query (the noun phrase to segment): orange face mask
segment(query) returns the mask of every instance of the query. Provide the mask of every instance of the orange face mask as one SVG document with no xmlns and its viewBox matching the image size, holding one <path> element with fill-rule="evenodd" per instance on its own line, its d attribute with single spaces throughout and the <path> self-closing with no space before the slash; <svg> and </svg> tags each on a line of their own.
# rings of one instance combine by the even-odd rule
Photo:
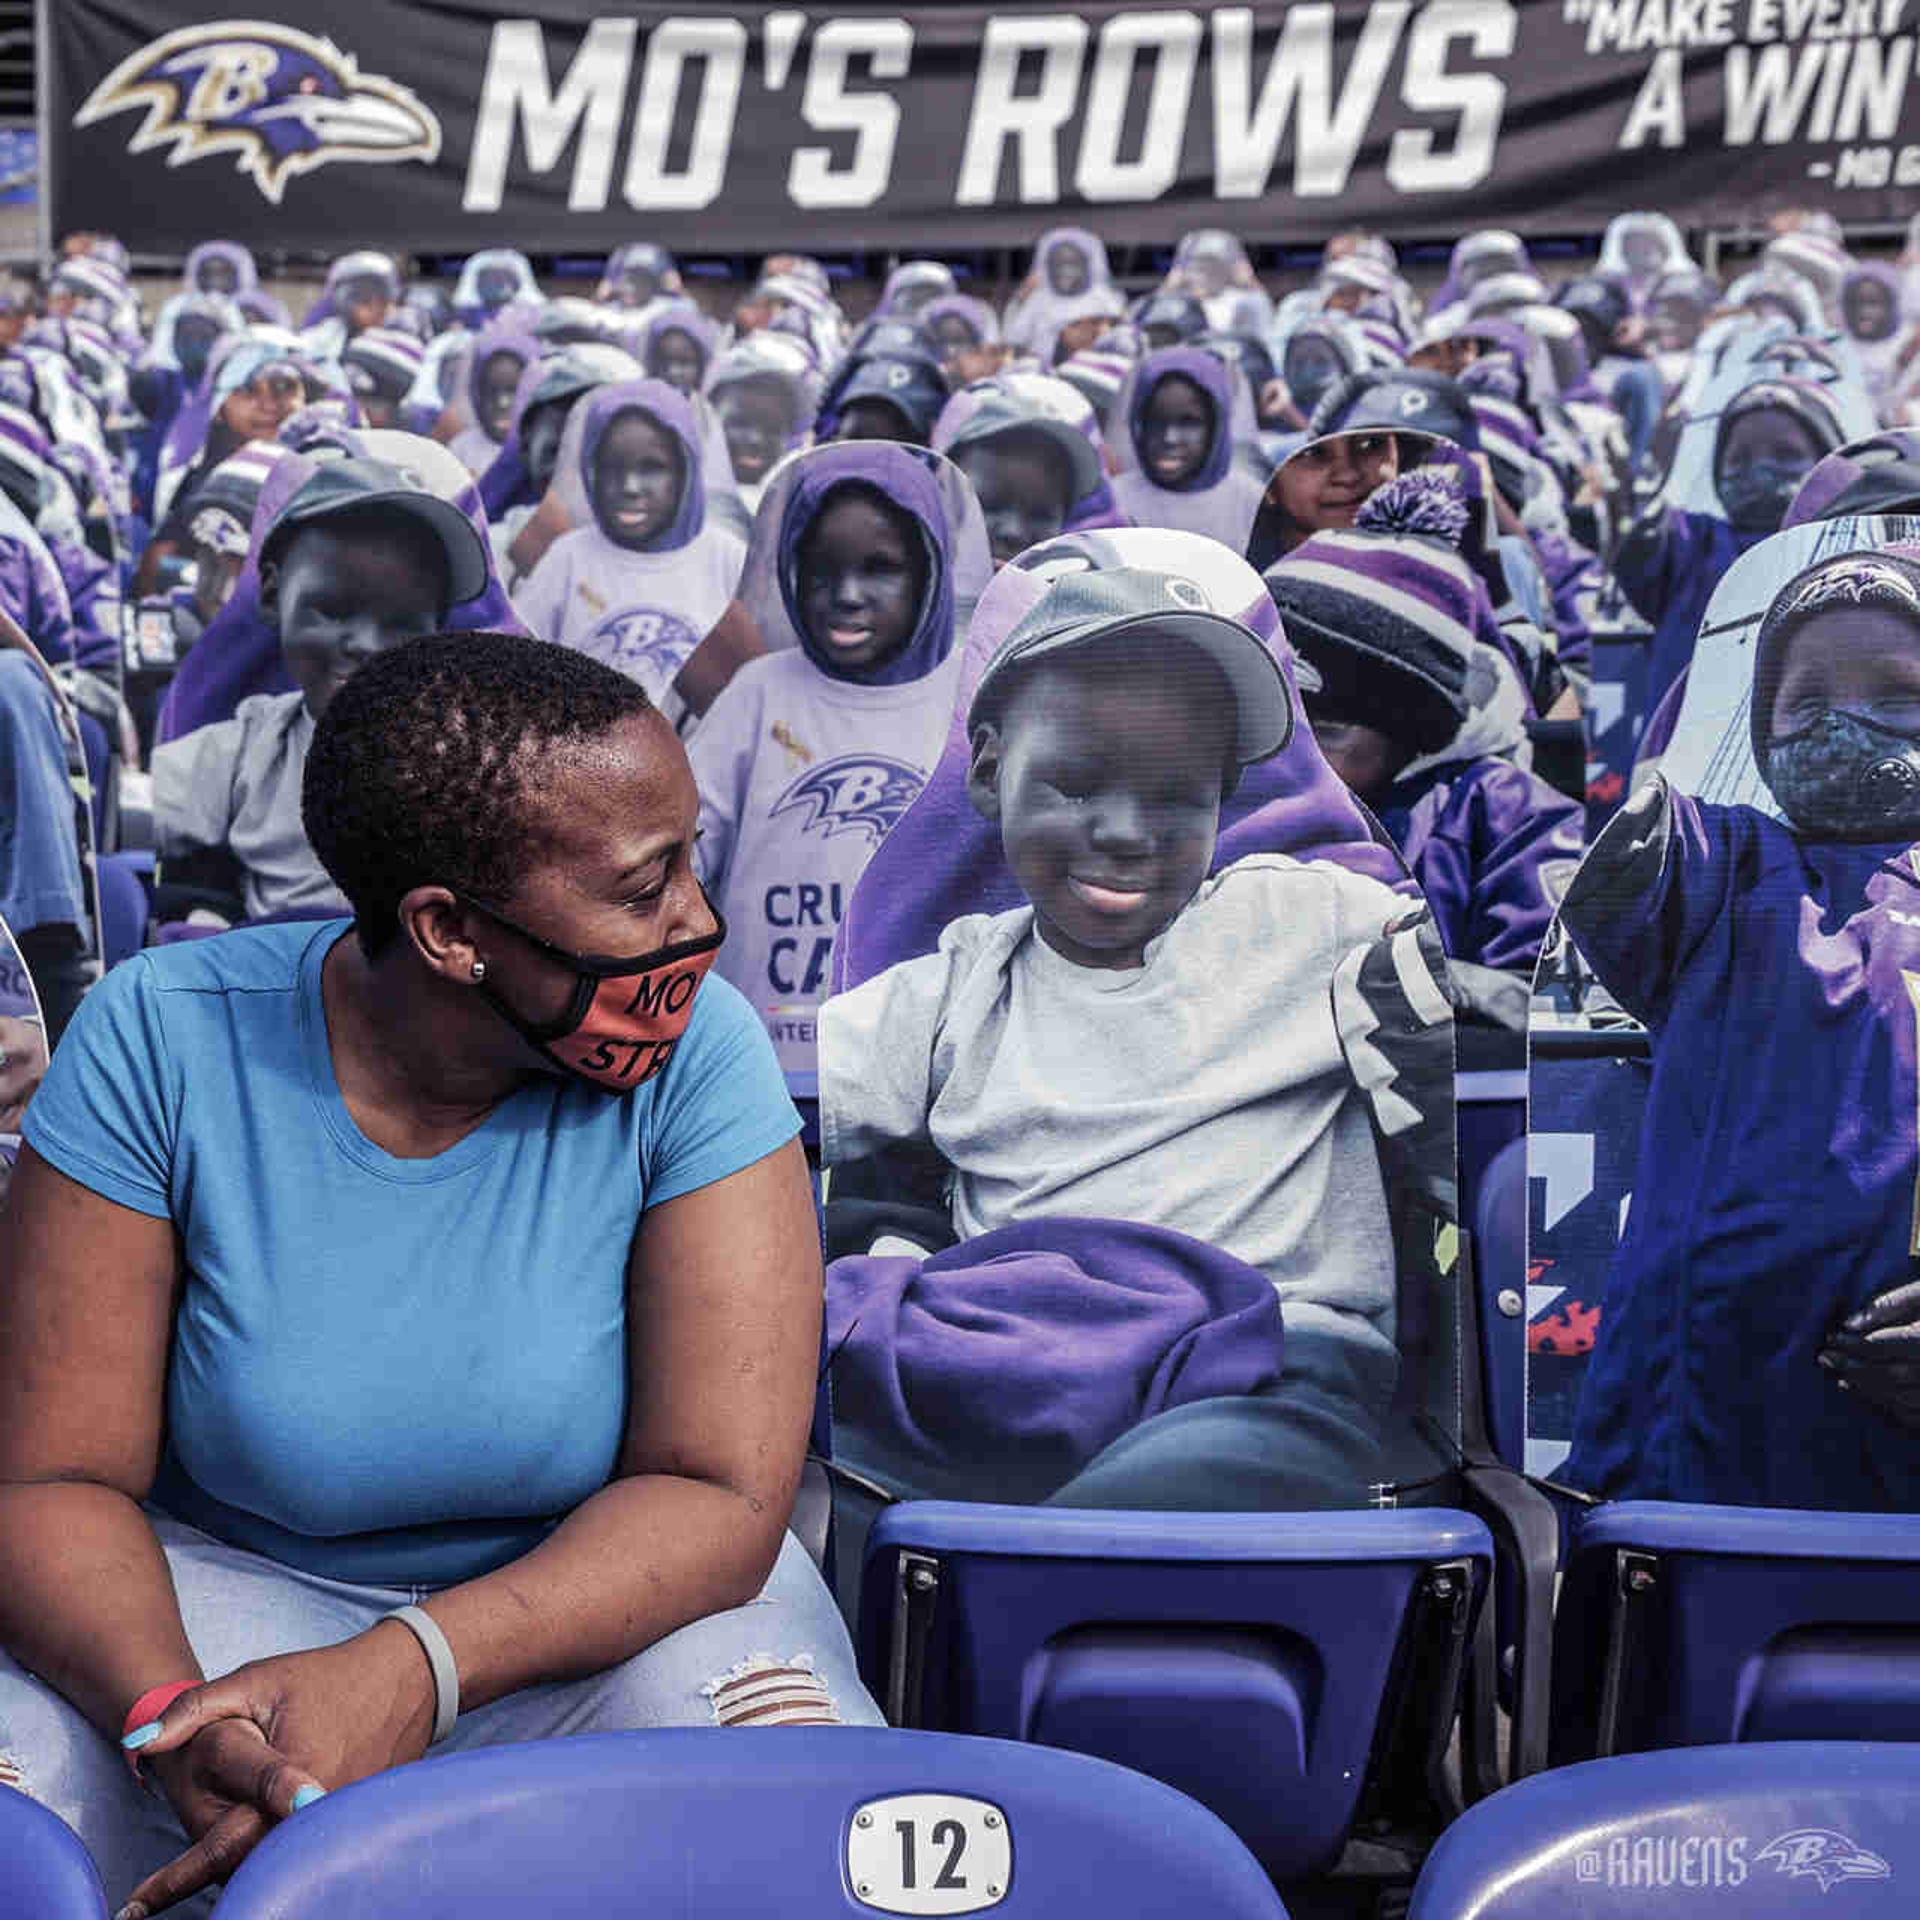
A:
<svg viewBox="0 0 1920 1920">
<path fill-rule="evenodd" d="M 629 959 L 577 954 L 543 939 L 482 900 L 473 904 L 572 971 L 576 982 L 567 1007 L 554 1021 L 529 1022 L 489 985 L 480 988 L 496 1011 L 530 1043 L 568 1073 L 617 1094 L 629 1093 L 664 1069 L 689 1024 L 700 983 L 713 966 L 726 935 L 726 923 L 702 890 L 702 898 L 714 920 L 714 932 Z"/>
</svg>

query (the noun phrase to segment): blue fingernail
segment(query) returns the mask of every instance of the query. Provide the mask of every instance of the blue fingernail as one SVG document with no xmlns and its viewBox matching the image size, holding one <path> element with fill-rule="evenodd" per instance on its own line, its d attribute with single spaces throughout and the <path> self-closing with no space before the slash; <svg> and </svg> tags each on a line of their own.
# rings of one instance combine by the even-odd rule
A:
<svg viewBox="0 0 1920 1920">
<path fill-rule="evenodd" d="M 298 1812 L 325 1796 L 327 1790 L 317 1785 L 307 1785 L 297 1790 L 293 1798 L 292 1805 L 294 1811 Z"/>
<path fill-rule="evenodd" d="M 123 1738 L 121 1743 L 125 1751 L 136 1751 L 143 1748 L 159 1737 L 161 1730 L 160 1722 L 156 1720 L 144 1724 L 128 1733 Z"/>
</svg>

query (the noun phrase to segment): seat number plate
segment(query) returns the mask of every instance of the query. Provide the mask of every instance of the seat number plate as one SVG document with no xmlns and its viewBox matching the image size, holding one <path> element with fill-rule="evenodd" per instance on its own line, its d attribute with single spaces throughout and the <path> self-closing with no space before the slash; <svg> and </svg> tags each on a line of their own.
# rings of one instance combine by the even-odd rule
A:
<svg viewBox="0 0 1920 1920">
<path fill-rule="evenodd" d="M 892 1796 L 862 1804 L 847 1829 L 846 1864 L 848 1887 L 860 1904 L 888 1913 L 906 1915 L 964 1915 L 995 1907 L 1007 1896 L 1013 1865 L 1012 1837 L 1004 1811 L 993 1803 L 956 1795 L 929 1793 Z"/>
</svg>

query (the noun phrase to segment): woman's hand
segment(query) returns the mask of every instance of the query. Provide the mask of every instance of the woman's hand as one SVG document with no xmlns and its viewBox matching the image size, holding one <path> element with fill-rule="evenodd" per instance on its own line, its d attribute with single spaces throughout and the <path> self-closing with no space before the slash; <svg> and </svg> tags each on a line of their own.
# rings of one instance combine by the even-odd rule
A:
<svg viewBox="0 0 1920 1920">
<path fill-rule="evenodd" d="M 1839 1325 L 1818 1358 L 1840 1386 L 1905 1428 L 1920 1429 L 1920 1279 L 1887 1289 Z"/>
<path fill-rule="evenodd" d="M 333 1647 L 253 1662 L 178 1698 L 160 1718 L 160 1733 L 139 1748 L 194 1843 L 135 1889 L 121 1920 L 141 1920 L 230 1875 L 269 1828 L 319 1793 L 419 1757 L 428 1745 L 436 1709 L 432 1672 L 413 1634 L 400 1622 L 386 1622 Z"/>
<path fill-rule="evenodd" d="M 27 1105 L 44 1077 L 49 1059 L 44 1031 L 37 1022 L 0 1015 L 0 1098 L 0 1133 L 17 1133 Z"/>
<path fill-rule="evenodd" d="M 152 1771 L 194 1844 L 138 1886 L 114 1920 L 145 1920 L 210 1884 L 225 1882 L 274 1822 L 324 1791 L 267 1740 L 250 1720 L 222 1719 L 207 1725 L 153 1763 Z"/>
</svg>

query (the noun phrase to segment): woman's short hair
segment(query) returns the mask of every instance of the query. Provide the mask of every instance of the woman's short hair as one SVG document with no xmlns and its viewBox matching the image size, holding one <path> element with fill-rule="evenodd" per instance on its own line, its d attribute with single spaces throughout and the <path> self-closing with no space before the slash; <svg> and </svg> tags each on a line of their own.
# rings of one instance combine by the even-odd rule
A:
<svg viewBox="0 0 1920 1920">
<path fill-rule="evenodd" d="M 536 849 L 539 827 L 530 796 L 549 767 L 552 749 L 599 739 L 622 720 L 653 708 L 639 684 L 573 650 L 526 636 L 484 631 L 447 633 L 415 639 L 371 659 L 337 692 L 315 729 L 304 776 L 302 820 L 318 858 L 351 904 L 362 949 L 374 956 L 398 933 L 400 900 L 415 887 L 434 884 L 490 900 L 510 900 Z"/>
</svg>

